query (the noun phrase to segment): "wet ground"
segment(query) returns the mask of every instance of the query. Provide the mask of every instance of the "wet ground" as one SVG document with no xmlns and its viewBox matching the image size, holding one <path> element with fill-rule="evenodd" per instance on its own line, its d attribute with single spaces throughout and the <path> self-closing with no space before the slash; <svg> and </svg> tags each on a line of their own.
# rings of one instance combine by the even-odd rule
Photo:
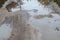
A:
<svg viewBox="0 0 60 40">
<path fill-rule="evenodd" d="M 24 0 L 24 4 L 22 5 L 22 10 L 20 12 L 15 12 L 16 10 L 19 10 L 19 8 L 18 9 L 16 8 L 16 10 L 14 9 L 14 11 L 12 13 L 9 13 L 9 15 L 13 15 L 13 14 L 25 13 L 26 12 L 27 13 L 27 17 L 25 16 L 26 14 L 23 14 L 23 20 L 24 22 L 23 23 L 25 23 L 27 21 L 27 23 L 29 23 L 30 24 L 30 28 L 26 28 L 27 30 L 30 29 L 30 32 L 26 31 L 26 33 L 28 33 L 28 35 L 32 35 L 29 37 L 30 39 L 26 39 L 26 40 L 60 40 L 60 15 L 58 13 L 53 13 L 55 11 L 48 7 L 44 7 L 44 5 L 40 4 L 36 0 L 32 0 L 27 2 L 27 0 Z M 0 35 L 1 40 L 6 40 L 6 38 L 8 38 L 10 35 L 12 31 L 11 31 L 12 30 L 12 26 L 10 27 L 10 24 L 4 24 L 0 28 L 1 32 L 0 32 L 1 35 Z M 5 15 L 4 13 L 8 13 L 7 11 L 4 10 L 5 12 L 0 12 L 0 13 L 3 13 L 3 15 Z M 29 22 L 27 20 L 25 21 L 25 20 L 28 16 Z M 3 18 L 2 20 L 4 21 L 5 16 Z M 15 20 L 14 22 L 17 22 L 16 19 Z M 25 34 L 25 37 L 27 34 Z M 24 18 L 24 17 L 26 17 L 26 18 Z M 29 34 L 29 33 L 31 33 Z M 5 36 L 7 36 L 5 37 Z M 28 37 L 28 36 L 26 38 Z M 7 16 L 7 15 L 6 15 Z M 16 15 L 17 16 L 17 15 Z M 16 17 L 15 17 L 16 18 Z M 20 22 L 20 21 L 19 21 Z M 16 26 L 17 27 L 17 26 Z M 30 28 L 31 28 L 31 29 Z M 5 34 L 4 33 L 5 33 Z M 4 34 L 4 35 L 3 35 Z M 30 37 L 31 37 L 31 38 Z M 21 39 L 22 40 L 22 39 Z M 23 40 L 24 40 L 24 39 Z"/>
</svg>

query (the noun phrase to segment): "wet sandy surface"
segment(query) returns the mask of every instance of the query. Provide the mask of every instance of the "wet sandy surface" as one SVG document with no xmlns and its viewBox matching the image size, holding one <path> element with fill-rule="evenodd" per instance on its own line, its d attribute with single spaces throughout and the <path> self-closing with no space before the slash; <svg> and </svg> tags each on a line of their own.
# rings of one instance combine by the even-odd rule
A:
<svg viewBox="0 0 60 40">
<path fill-rule="evenodd" d="M 50 18 L 50 16 L 49 15 L 35 15 L 35 16 L 39 16 L 39 18 L 35 18 L 34 15 L 31 16 L 29 16 L 30 13 L 28 13 L 25 11 L 12 12 L 12 14 L 6 11 L 5 12 L 2 12 L 1 17 L 3 15 L 3 17 L 2 17 L 1 21 L 3 21 L 1 22 L 2 24 L 0 27 L 1 32 L 0 33 L 1 35 L 0 35 L 1 40 L 11 39 L 10 40 L 59 40 L 59 38 L 60 36 L 59 36 L 60 35 L 60 31 L 57 31 L 60 30 L 60 18 L 59 17 L 60 17 L 60 15 L 57 14 L 51 14 L 54 17 Z M 56 29 L 56 26 L 58 29 Z M 5 33 L 5 35 L 3 35 Z M 43 18 L 43 17 L 45 17 Z M 4 22 L 2 23 L 2 22 Z M 1 9 L 2 10 L 2 9 Z M 5 13 L 6 13 L 6 14 Z M 40 18 L 41 17 L 41 18 Z M 4 24 L 3 23 L 4 23 Z M 3 35 L 3 36 L 2 35 Z M 6 37 L 5 37 L 6 36 Z"/>
<path fill-rule="evenodd" d="M 31 1 L 27 2 L 27 1 L 24 1 L 25 3 L 24 5 L 22 5 L 22 11 L 16 11 L 16 10 L 13 10 L 17 12 L 13 12 L 11 13 L 11 12 L 8 12 L 6 10 L 3 9 L 0 10 L 0 14 L 1 16 L 0 17 L 2 17 L 0 18 L 0 25 L 2 25 L 0 26 L 0 30 L 1 32 L 0 32 L 0 38 L 1 38 L 1 40 L 7 40 L 7 39 L 10 39 L 10 40 L 60 40 L 60 15 L 56 13 L 52 13 L 53 12 L 53 10 L 49 8 L 47 8 L 40 4 L 40 6 L 39 7 L 37 1 L 34 0 L 30 2 Z M 37 10 L 34 11 L 33 9 L 36 8 Z M 5 12 L 2 12 L 2 10 Z M 28 4 L 29 3 L 29 5 Z M 33 4 L 31 5 L 31 4 Z M 29 6 L 31 6 L 29 7 Z M 27 10 L 27 9 L 29 9 Z M 37 10 L 39 10 L 37 11 Z M 35 4 L 36 4 L 36 5 Z M 5 34 L 4 34 L 5 33 Z"/>
<path fill-rule="evenodd" d="M 41 35 L 39 37 L 37 35 L 38 35 L 38 32 L 40 33 L 38 29 L 32 27 L 29 22 L 29 14 L 26 11 L 18 11 L 18 12 L 14 12 L 12 14 L 6 11 L 4 13 L 1 14 L 4 15 L 1 20 L 2 22 L 1 22 L 1 26 L 0 27 L 1 29 L 0 30 L 1 30 L 0 34 L 2 34 L 0 35 L 1 40 L 37 40 L 37 39 L 40 40 L 41 38 L 39 38 Z M 6 16 L 4 14 L 6 13 Z M 4 34 L 5 31 L 5 34 Z M 37 36 L 37 38 L 36 37 Z M 2 10 L 2 9 L 1 10 Z M 3 20 L 3 21 L 2 20 Z M 4 35 L 3 34 L 4 34 Z M 2 36 L 3 35 L 3 36 Z"/>
</svg>

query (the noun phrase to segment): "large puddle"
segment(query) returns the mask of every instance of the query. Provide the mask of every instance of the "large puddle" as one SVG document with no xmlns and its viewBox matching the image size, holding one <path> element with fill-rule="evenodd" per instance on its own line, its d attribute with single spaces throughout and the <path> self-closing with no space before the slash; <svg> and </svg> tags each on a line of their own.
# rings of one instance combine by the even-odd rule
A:
<svg viewBox="0 0 60 40">
<path fill-rule="evenodd" d="M 30 22 L 32 26 L 37 28 L 41 30 L 41 34 L 42 34 L 42 40 L 60 40 L 60 31 L 58 31 L 56 29 L 57 26 L 60 29 L 60 15 L 57 14 L 54 14 L 54 13 L 50 13 L 54 11 L 51 8 L 48 8 L 48 7 L 44 7 L 44 5 L 38 3 L 38 1 L 35 0 L 32 0 L 27 2 L 27 0 L 24 0 L 24 5 L 22 5 L 22 8 L 23 10 L 30 10 L 29 13 L 32 16 L 30 17 Z M 41 16 L 42 15 L 42 17 L 41 18 L 38 18 L 38 17 L 37 18 L 34 18 L 34 16 L 40 15 Z M 54 17 L 48 16 L 48 15 L 52 15 Z M 44 17 L 43 15 L 45 15 Z M 47 15 L 47 16 L 46 15 Z"/>
<path fill-rule="evenodd" d="M 32 27 L 38 28 L 37 29 L 40 29 L 42 35 L 42 40 L 60 40 L 60 15 L 57 14 L 54 14 L 54 13 L 50 13 L 54 11 L 51 8 L 48 8 L 48 7 L 44 7 L 44 5 L 40 4 L 37 0 L 30 0 L 31 1 L 23 0 L 24 4 L 22 5 L 22 8 L 20 9 L 27 11 L 29 13 L 30 16 L 30 23 L 31 23 Z M 19 10 L 19 8 L 13 11 Z M 9 30 L 10 31 L 9 29 L 6 29 L 6 30 Z M 0 32 L 0 34 L 3 34 Z M 56 29 L 56 27 L 58 28 Z M 7 33 L 8 31 L 6 31 Z M 37 16 L 35 17 L 35 16 Z M 57 30 L 57 29 L 59 29 Z M 2 36 L 0 35 L 0 36 Z M 4 27 L 5 28 L 5 27 Z M 3 29 L 2 30 L 3 30 Z M 4 29 L 5 30 L 5 29 Z M 58 30 L 59 30 L 59 31 Z"/>
</svg>

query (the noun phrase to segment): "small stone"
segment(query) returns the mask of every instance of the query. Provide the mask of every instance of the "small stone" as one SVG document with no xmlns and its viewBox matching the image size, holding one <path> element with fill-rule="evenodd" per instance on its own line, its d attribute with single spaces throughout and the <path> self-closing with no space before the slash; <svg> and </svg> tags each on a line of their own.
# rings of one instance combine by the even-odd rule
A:
<svg viewBox="0 0 60 40">
<path fill-rule="evenodd" d="M 60 31 L 58 27 L 55 28 L 57 29 L 55 30 Z"/>
</svg>

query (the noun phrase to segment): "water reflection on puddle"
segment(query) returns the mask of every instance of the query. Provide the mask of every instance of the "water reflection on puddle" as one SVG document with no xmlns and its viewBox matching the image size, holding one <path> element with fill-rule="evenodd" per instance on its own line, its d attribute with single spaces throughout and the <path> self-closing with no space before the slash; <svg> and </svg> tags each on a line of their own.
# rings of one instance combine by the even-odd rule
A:
<svg viewBox="0 0 60 40">
<path fill-rule="evenodd" d="M 24 3 L 26 4 L 22 5 L 22 9 L 24 10 L 28 10 L 37 9 L 39 11 L 36 12 L 30 11 L 29 14 L 32 15 L 31 19 L 30 17 L 30 22 L 32 26 L 37 28 L 41 30 L 42 34 L 42 39 L 45 40 L 60 40 L 59 36 L 60 34 L 59 35 L 60 31 L 58 32 L 55 30 L 57 26 L 59 29 L 60 25 L 60 21 L 58 21 L 60 18 L 60 15 L 54 14 L 50 12 L 52 12 L 54 11 L 50 8 L 45 7 L 37 2 L 36 0 L 32 0 L 28 2 L 25 0 L 24 1 Z M 43 17 L 40 16 L 38 17 L 34 18 L 33 16 L 37 16 L 38 15 L 47 15 L 47 17 L 45 16 L 41 16 Z M 52 18 L 49 18 L 48 16 L 49 12 L 51 14 L 50 17 L 52 14 Z M 41 18 L 42 18 L 44 19 L 39 19 L 39 18 L 40 17 Z M 38 18 L 38 21 L 37 19 L 35 18 Z M 57 19 L 58 19 L 58 20 L 57 20 Z"/>
<path fill-rule="evenodd" d="M 49 13 L 53 12 L 53 10 L 51 8 L 44 7 L 42 4 L 39 4 L 36 0 L 32 0 L 27 2 L 27 0 L 22 1 L 25 3 L 22 5 L 22 10 L 24 10 L 27 11 L 32 16 L 30 17 L 30 23 L 31 23 L 32 27 L 40 29 L 42 35 L 42 38 L 43 40 L 60 40 L 59 36 L 60 37 L 60 31 L 57 32 L 55 29 L 56 29 L 56 27 L 60 28 L 60 15 L 57 15 L 57 14 L 51 14 L 53 16 L 52 18 L 49 18 L 49 16 L 48 15 Z M 7 29 L 5 33 L 7 33 L 9 29 L 9 31 L 12 31 L 8 27 L 6 27 Z M 4 31 L 5 30 L 5 28 L 3 30 L 1 26 L 0 29 Z M 13 11 L 19 10 L 19 8 Z M 45 16 L 41 16 L 41 15 L 45 15 Z M 36 18 L 33 17 L 37 16 Z M 40 15 L 40 16 L 37 16 L 37 15 Z M 1 34 L 5 32 L 0 33 Z M 41 18 L 40 20 L 39 18 Z M 0 36 L 1 37 L 1 35 Z M 34 10 L 33 9 L 34 9 Z M 36 10 L 35 10 L 36 9 Z M 38 18 L 38 19 L 37 18 Z M 5 24 L 4 24 L 5 25 Z M 5 27 L 5 26 L 4 27 Z M 9 34 L 8 35 L 9 35 Z M 2 37 L 3 37 L 3 36 Z"/>
<path fill-rule="evenodd" d="M 0 26 L 0 40 L 7 40 L 8 37 L 9 39 L 12 29 L 10 25 L 11 24 L 4 24 Z"/>
</svg>

